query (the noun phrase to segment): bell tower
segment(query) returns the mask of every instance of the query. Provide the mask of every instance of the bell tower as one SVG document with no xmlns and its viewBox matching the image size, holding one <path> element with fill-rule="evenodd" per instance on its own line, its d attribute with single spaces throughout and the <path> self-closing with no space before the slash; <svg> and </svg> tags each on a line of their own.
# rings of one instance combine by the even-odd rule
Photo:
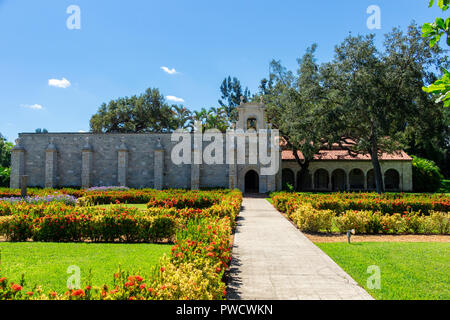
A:
<svg viewBox="0 0 450 320">
<path fill-rule="evenodd" d="M 236 129 L 242 129 L 245 131 L 249 130 L 253 130 L 257 131 L 263 129 L 267 129 L 268 127 L 265 117 L 265 107 L 262 102 L 258 103 L 254 102 L 244 103 L 242 102 L 243 98 L 241 96 L 241 104 L 237 107 L 238 113 L 238 120 L 236 125 Z"/>
</svg>

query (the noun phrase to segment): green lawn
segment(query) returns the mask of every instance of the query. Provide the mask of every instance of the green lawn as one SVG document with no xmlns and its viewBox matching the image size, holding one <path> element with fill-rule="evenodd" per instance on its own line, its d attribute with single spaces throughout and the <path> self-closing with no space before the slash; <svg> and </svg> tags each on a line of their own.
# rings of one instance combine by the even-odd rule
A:
<svg viewBox="0 0 450 320">
<path fill-rule="evenodd" d="M 10 243 L 4 242 L 0 244 L 1 256 L 1 265 L 0 276 L 5 276 L 11 281 L 20 282 L 21 273 L 25 273 L 26 284 L 25 289 L 30 288 L 39 283 L 45 291 L 54 290 L 62 293 L 67 290 L 66 283 L 71 274 L 67 274 L 67 268 L 73 264 L 81 268 L 81 281 L 82 287 L 86 286 L 89 270 L 92 270 L 92 284 L 98 286 L 105 283 L 112 284 L 113 276 L 120 266 L 122 270 L 130 271 L 137 271 L 141 270 L 143 275 L 159 262 L 159 258 L 170 251 L 171 245 L 159 244 L 108 244 L 76 243 Z"/>
<path fill-rule="evenodd" d="M 348 273 L 376 299 L 391 300 L 437 299 L 444 300 L 450 299 L 450 243 L 412 243 L 363 242 L 354 244 L 340 243 L 315 243 Z M 371 274 L 367 272 L 367 268 L 372 265 L 379 266 L 381 274 L 381 289 L 368 289 L 366 283 Z"/>
</svg>

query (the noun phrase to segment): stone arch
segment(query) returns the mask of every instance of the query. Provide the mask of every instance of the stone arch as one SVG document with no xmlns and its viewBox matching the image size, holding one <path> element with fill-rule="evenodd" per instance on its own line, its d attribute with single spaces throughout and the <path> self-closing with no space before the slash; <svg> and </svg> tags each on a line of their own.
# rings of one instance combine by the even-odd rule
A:
<svg viewBox="0 0 450 320">
<path fill-rule="evenodd" d="M 352 169 L 349 174 L 349 185 L 351 190 L 363 190 L 364 188 L 364 173 L 361 169 L 357 168 L 353 169 Z"/>
<path fill-rule="evenodd" d="M 300 169 L 297 173 L 297 186 L 296 190 L 298 191 L 302 191 L 311 190 L 312 188 L 312 176 L 310 172 L 308 170 L 306 173 L 302 173 L 302 172 Z"/>
<path fill-rule="evenodd" d="M 329 175 L 328 171 L 322 168 L 317 170 L 314 173 L 314 188 L 317 190 L 326 190 L 328 189 Z"/>
<path fill-rule="evenodd" d="M 398 171 L 394 169 L 388 169 L 384 174 L 384 179 L 385 189 L 388 190 L 399 190 L 400 188 L 400 175 Z"/>
<path fill-rule="evenodd" d="M 259 193 L 259 177 L 258 173 L 254 170 L 251 169 L 246 172 L 244 177 L 245 191 L 247 193 Z"/>
<path fill-rule="evenodd" d="M 345 191 L 347 186 L 346 181 L 346 174 L 344 170 L 342 169 L 337 169 L 333 171 L 331 176 L 332 188 L 333 191 Z"/>
<path fill-rule="evenodd" d="M 295 177 L 294 173 L 291 169 L 287 168 L 286 168 L 282 170 L 282 189 L 284 190 L 288 190 L 288 184 L 295 188 Z"/>
<path fill-rule="evenodd" d="M 244 123 L 245 129 L 246 130 L 252 129 L 252 126 L 249 127 L 250 121 L 252 121 L 254 122 L 254 126 L 255 130 L 258 130 L 259 128 L 259 118 L 257 114 L 252 113 L 252 114 L 247 115 L 247 116 Z"/>
<path fill-rule="evenodd" d="M 374 170 L 372 169 L 370 169 L 367 173 L 367 189 L 370 190 L 376 190 L 376 183 L 374 174 Z"/>
</svg>

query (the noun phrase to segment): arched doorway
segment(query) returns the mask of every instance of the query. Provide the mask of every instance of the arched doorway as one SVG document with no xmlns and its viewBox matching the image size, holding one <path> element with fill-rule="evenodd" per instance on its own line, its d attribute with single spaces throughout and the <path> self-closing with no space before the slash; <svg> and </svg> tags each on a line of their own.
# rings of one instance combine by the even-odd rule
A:
<svg viewBox="0 0 450 320">
<path fill-rule="evenodd" d="M 285 190 L 289 190 L 289 185 L 294 188 L 295 188 L 295 178 L 294 174 L 292 170 L 287 168 L 282 170 L 282 189 Z"/>
<path fill-rule="evenodd" d="M 328 171 L 324 169 L 318 169 L 314 174 L 314 186 L 316 190 L 327 190 L 328 188 L 328 184 L 329 180 Z"/>
<path fill-rule="evenodd" d="M 367 189 L 372 191 L 375 190 L 376 190 L 376 183 L 374 175 L 374 170 L 372 169 L 370 169 L 367 174 Z"/>
<path fill-rule="evenodd" d="M 245 192 L 248 193 L 259 193 L 259 177 L 256 171 L 252 170 L 251 170 L 247 172 L 245 176 Z"/>
<path fill-rule="evenodd" d="M 386 190 L 399 190 L 399 185 L 400 179 L 398 171 L 394 169 L 390 169 L 385 172 L 384 181 Z"/>
<path fill-rule="evenodd" d="M 344 170 L 340 169 L 337 169 L 332 172 L 332 190 L 335 191 L 345 191 L 346 189 L 346 175 Z"/>
<path fill-rule="evenodd" d="M 311 190 L 312 178 L 310 173 L 308 172 L 304 173 L 304 171 L 300 170 L 297 174 L 297 191 L 304 191 Z"/>
<path fill-rule="evenodd" d="M 362 170 L 360 169 L 354 169 L 350 171 L 349 176 L 349 181 L 350 189 L 353 190 L 363 190 L 364 188 L 364 174 Z"/>
</svg>

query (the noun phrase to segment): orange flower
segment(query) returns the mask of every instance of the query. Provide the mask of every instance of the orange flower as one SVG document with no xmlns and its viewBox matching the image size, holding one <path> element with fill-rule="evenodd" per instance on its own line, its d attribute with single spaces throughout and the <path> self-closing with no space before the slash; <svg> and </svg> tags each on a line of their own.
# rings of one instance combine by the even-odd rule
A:
<svg viewBox="0 0 450 320">
<path fill-rule="evenodd" d="M 11 289 L 17 292 L 22 290 L 22 286 L 21 286 L 17 284 L 12 284 L 11 288 L 13 288 Z"/>
</svg>

